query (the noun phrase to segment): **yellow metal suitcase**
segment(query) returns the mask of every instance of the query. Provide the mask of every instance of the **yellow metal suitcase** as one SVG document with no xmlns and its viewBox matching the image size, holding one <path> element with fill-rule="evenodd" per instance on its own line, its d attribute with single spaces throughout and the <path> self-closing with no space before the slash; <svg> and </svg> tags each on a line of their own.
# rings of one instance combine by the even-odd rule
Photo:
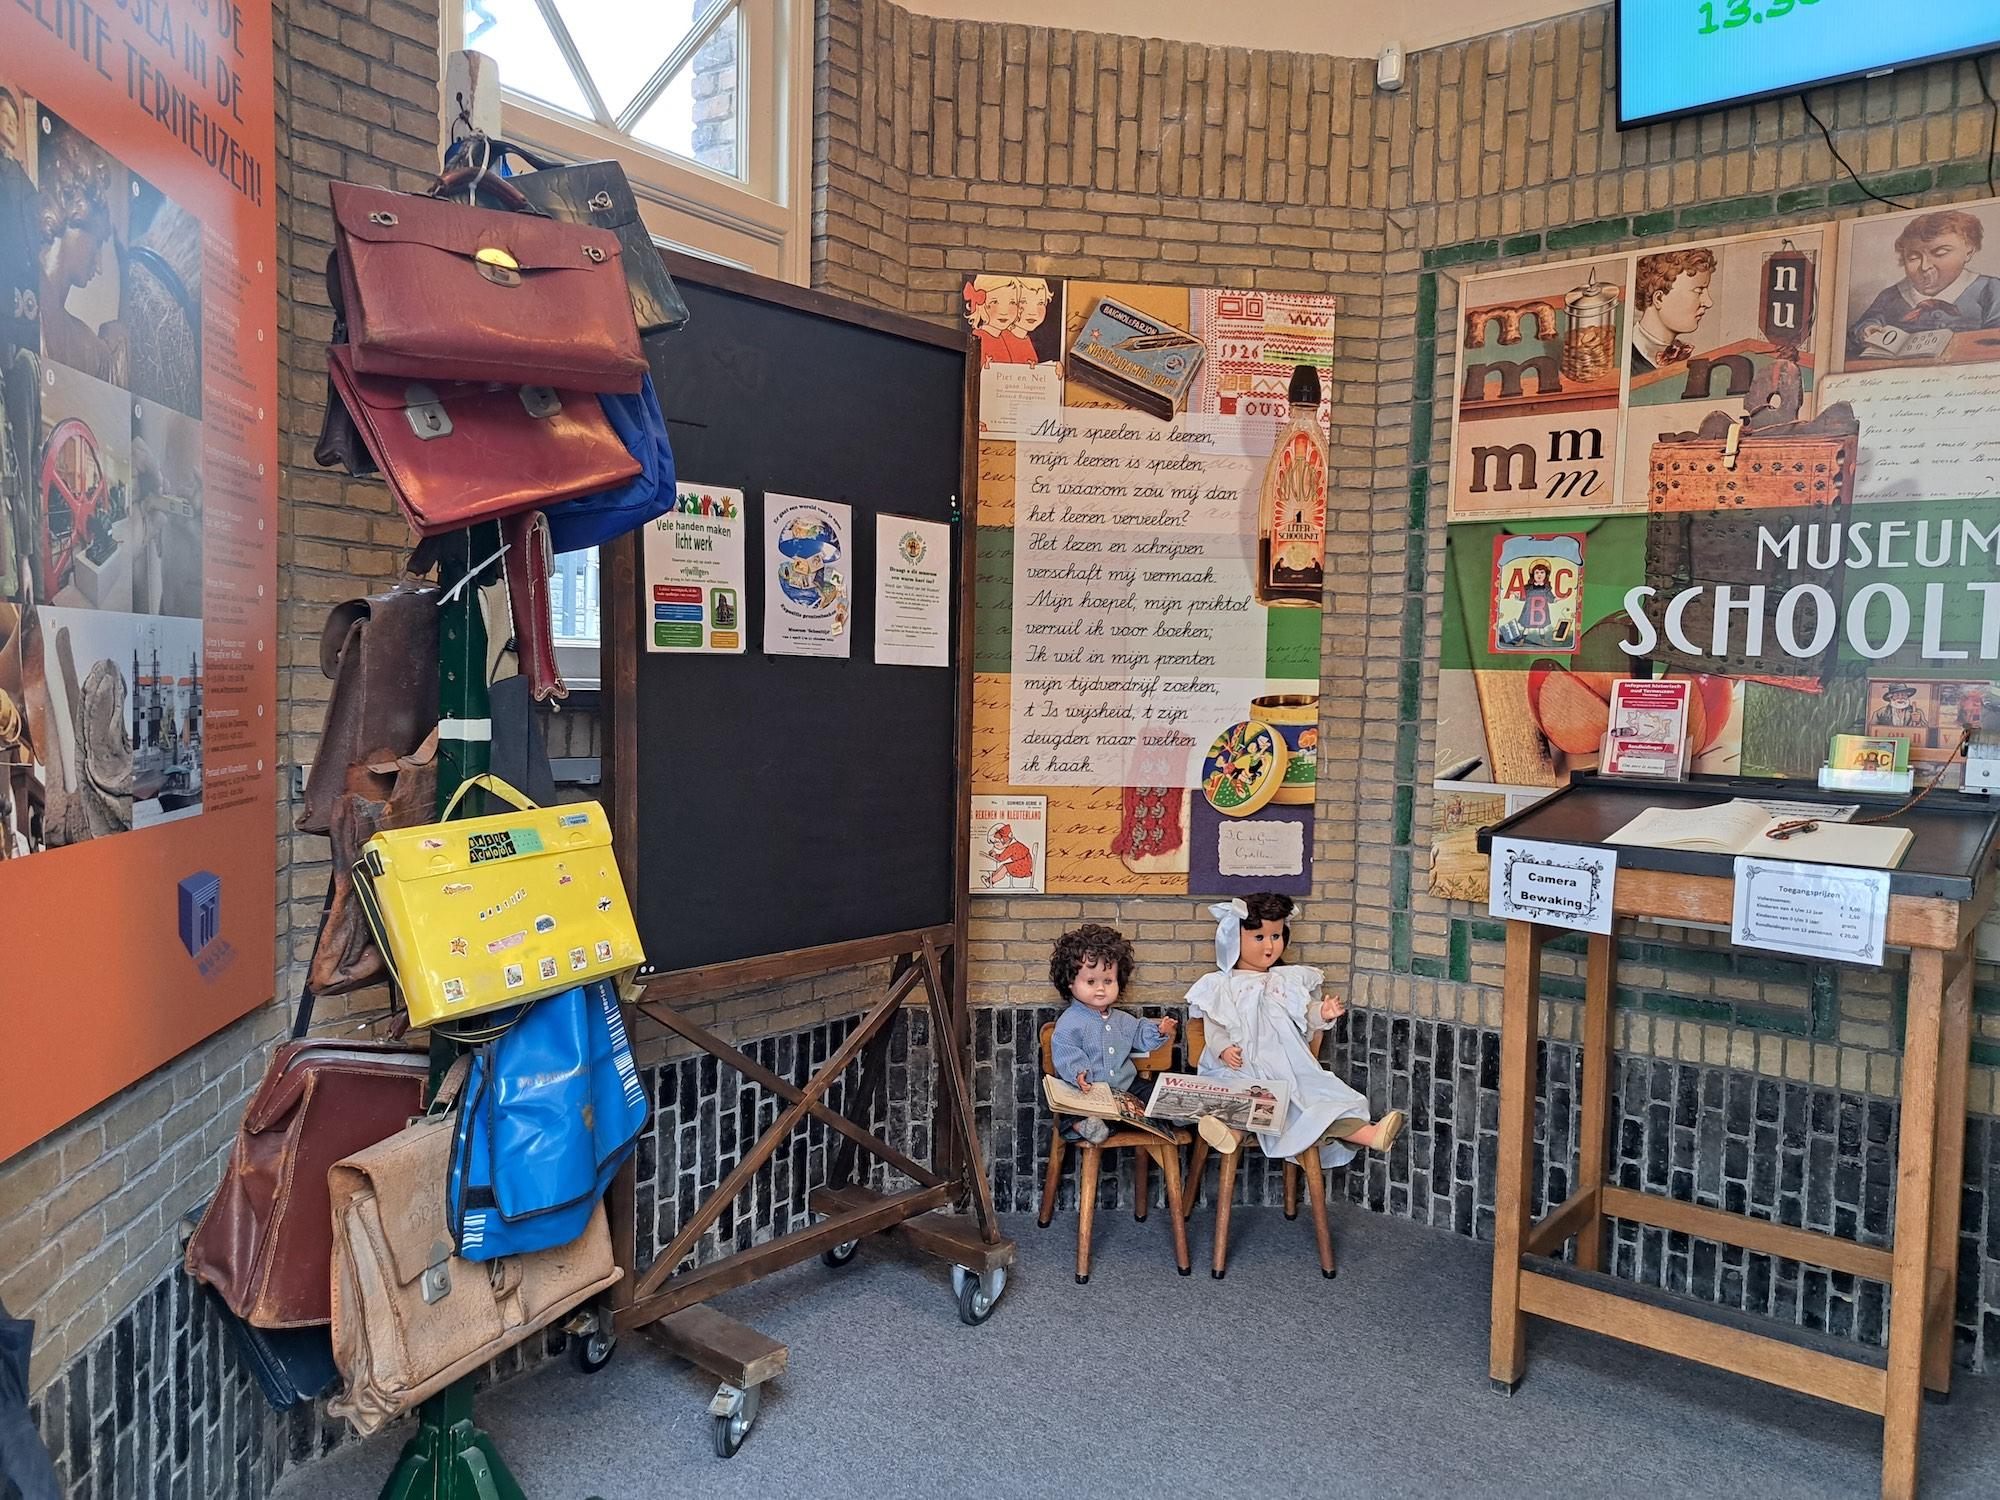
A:
<svg viewBox="0 0 2000 1500">
<path fill-rule="evenodd" d="M 540 808 L 502 780 L 483 774 L 458 787 L 437 824 L 381 831 L 369 839 L 354 870 L 357 891 L 405 1000 L 412 1026 L 423 1027 L 521 1003 L 633 969 L 645 960 L 616 862 L 607 817 L 595 801 Z M 458 802 L 475 786 L 484 787 L 517 809 L 499 815 L 450 821 Z"/>
</svg>

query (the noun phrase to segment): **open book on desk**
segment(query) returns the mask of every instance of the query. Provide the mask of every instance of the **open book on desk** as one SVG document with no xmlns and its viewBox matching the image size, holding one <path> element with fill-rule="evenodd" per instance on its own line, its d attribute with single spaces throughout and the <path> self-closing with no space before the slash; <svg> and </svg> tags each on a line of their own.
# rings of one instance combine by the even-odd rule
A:
<svg viewBox="0 0 2000 1500">
<path fill-rule="evenodd" d="M 1800 820 L 1797 814 L 1774 815 L 1756 801 L 1739 799 L 1697 808 L 1649 808 L 1604 840 L 1609 844 L 1887 869 L 1898 866 L 1914 836 L 1907 828 L 1856 825 L 1836 820 L 1841 810 L 1831 808 L 1811 831 L 1800 831 L 1783 838 L 1771 838 L 1770 830 Z"/>
</svg>

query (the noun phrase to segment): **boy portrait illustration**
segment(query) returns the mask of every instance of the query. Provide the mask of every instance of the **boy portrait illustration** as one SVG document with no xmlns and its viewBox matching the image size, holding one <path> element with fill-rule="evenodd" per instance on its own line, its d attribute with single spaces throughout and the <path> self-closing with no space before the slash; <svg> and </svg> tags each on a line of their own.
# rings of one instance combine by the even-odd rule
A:
<svg viewBox="0 0 2000 1500">
<path fill-rule="evenodd" d="M 1904 273 L 1902 279 L 1883 289 L 1849 325 L 1846 350 L 1850 358 L 1893 355 L 1906 335 L 1936 331 L 1959 332 L 2000 327 L 2000 278 L 1976 271 L 1972 264 L 1983 248 L 1983 227 L 1976 215 L 1955 208 L 1921 214 L 1907 222 L 1893 246 Z"/>
<path fill-rule="evenodd" d="M 1693 352 L 1689 339 L 1714 305 L 1710 289 L 1718 265 L 1714 253 L 1705 249 L 1686 249 L 1642 257 L 1638 262 L 1634 287 L 1632 332 L 1630 342 L 1630 369 L 1634 376 L 1688 361 Z"/>
</svg>

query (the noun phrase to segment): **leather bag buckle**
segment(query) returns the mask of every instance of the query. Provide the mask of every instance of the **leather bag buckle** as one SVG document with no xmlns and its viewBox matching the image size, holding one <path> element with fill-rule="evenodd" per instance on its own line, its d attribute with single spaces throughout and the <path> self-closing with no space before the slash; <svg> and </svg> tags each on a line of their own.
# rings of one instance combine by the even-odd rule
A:
<svg viewBox="0 0 2000 1500">
<path fill-rule="evenodd" d="M 411 384 L 405 391 L 405 417 L 417 438 L 427 441 L 449 435 L 453 429 L 452 421 L 434 390 L 423 384 Z"/>
<path fill-rule="evenodd" d="M 494 284 L 506 287 L 518 287 L 522 280 L 517 259 L 503 249 L 488 246 L 479 249 L 474 257 L 477 270 L 481 275 Z"/>
<path fill-rule="evenodd" d="M 561 403 L 555 389 L 545 386 L 522 386 L 520 390 L 520 400 L 530 418 L 545 419 L 561 412 Z"/>
<path fill-rule="evenodd" d="M 451 1293 L 449 1262 L 454 1250 L 448 1241 L 440 1239 L 432 1246 L 430 1263 L 420 1277 L 420 1291 L 424 1304 L 433 1305 Z"/>
</svg>

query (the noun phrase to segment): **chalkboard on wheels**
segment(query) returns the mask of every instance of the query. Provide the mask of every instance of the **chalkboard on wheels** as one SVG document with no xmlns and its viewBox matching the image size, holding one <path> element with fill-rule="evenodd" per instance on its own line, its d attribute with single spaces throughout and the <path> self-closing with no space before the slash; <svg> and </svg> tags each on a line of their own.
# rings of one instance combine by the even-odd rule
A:
<svg viewBox="0 0 2000 1500">
<path fill-rule="evenodd" d="M 651 617 L 638 535 L 607 547 L 603 658 L 614 822 L 654 992 L 692 993 L 813 972 L 917 950 L 927 932 L 949 945 L 964 909 L 970 670 L 966 646 L 971 538 L 961 523 L 968 355 L 961 332 L 667 253 L 690 310 L 689 323 L 664 341 L 654 371 L 681 481 L 744 491 L 747 568 L 741 654 L 653 653 L 640 637 Z M 808 497 L 852 507 L 846 574 L 853 598 L 847 659 L 763 654 L 770 576 L 763 545 L 767 494 Z M 901 516 L 951 525 L 949 668 L 875 664 L 876 532 Z"/>
</svg>

